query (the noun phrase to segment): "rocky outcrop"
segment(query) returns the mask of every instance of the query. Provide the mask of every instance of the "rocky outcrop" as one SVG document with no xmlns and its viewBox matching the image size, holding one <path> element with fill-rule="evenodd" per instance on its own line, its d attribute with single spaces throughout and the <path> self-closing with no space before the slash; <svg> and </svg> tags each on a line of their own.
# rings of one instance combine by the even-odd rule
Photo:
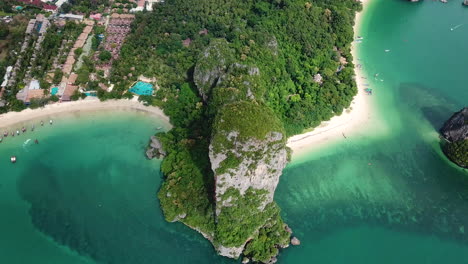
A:
<svg viewBox="0 0 468 264">
<path fill-rule="evenodd" d="M 264 222 L 255 222 L 258 226 L 241 235 L 237 241 L 232 246 L 225 246 L 222 241 L 216 248 L 220 255 L 236 258 L 241 254 L 245 245 L 264 224 L 269 218 L 266 208 L 272 204 L 275 190 L 282 172 L 288 161 L 288 153 L 284 131 L 280 122 L 268 107 L 252 101 L 241 101 L 236 103 L 228 104 L 219 111 L 214 124 L 212 140 L 209 152 L 211 166 L 215 176 L 216 217 L 224 219 L 220 224 L 227 222 L 234 222 L 238 219 L 225 219 L 231 217 L 232 213 L 222 214 L 226 210 L 232 211 L 231 207 L 240 205 L 239 201 L 249 193 L 248 200 L 257 200 L 249 214 L 258 219 L 264 219 Z"/>
<path fill-rule="evenodd" d="M 153 136 L 152 135 L 149 145 L 148 149 L 147 147 L 146 155 L 148 159 L 158 158 L 162 158 L 166 156 L 166 153 L 163 148 L 161 143 L 157 137 Z"/>
<path fill-rule="evenodd" d="M 283 125 L 270 108 L 262 102 L 267 89 L 259 68 L 254 65 L 236 62 L 233 51 L 225 39 L 211 40 L 210 44 L 201 54 L 194 70 L 194 81 L 200 94 L 208 107 L 208 112 L 214 119 L 212 126 L 212 134 L 209 149 L 209 156 L 215 182 L 214 218 L 215 226 L 212 242 L 219 255 L 237 259 L 246 249 L 247 257 L 256 256 L 253 251 L 265 250 L 268 257 L 261 259 L 251 258 L 255 262 L 274 262 L 277 249 L 289 245 L 290 232 L 286 232 L 279 213 L 280 209 L 272 199 L 282 171 L 288 162 L 289 152 L 286 146 L 286 137 Z M 278 54 L 278 42 L 274 36 L 264 44 L 274 57 Z M 261 239 L 266 236 L 270 239 L 266 247 L 258 246 L 267 242 Z"/>
<path fill-rule="evenodd" d="M 220 76 L 227 71 L 228 66 L 232 63 L 234 55 L 233 51 L 229 48 L 228 43 L 225 39 L 218 39 L 211 41 L 209 46 L 203 51 L 199 58 L 196 66 L 194 70 L 194 76 L 193 74 L 194 81 L 204 101 L 206 101 L 211 93 L 212 88 L 215 86 Z"/>
<path fill-rule="evenodd" d="M 454 142 L 467 139 L 468 137 L 468 107 L 465 107 L 460 111 L 456 113 L 445 123 L 440 132 L 444 138 L 450 142 Z"/>
<path fill-rule="evenodd" d="M 242 140 L 239 132 L 235 131 L 225 131 L 225 137 L 232 148 L 226 149 L 219 152 L 214 151 L 213 145 L 210 146 L 210 158 L 213 172 L 215 172 L 217 205 L 216 208 L 217 215 L 223 206 L 229 206 L 229 200 L 222 201 L 220 197 L 231 187 L 239 190 L 243 196 L 249 187 L 268 191 L 267 198 L 262 204 L 262 208 L 273 201 L 273 196 L 281 174 L 287 163 L 287 151 L 284 144 L 284 136 L 281 132 L 272 131 L 262 140 L 251 138 Z M 229 161 L 229 159 L 236 160 L 233 162 Z"/>
<path fill-rule="evenodd" d="M 443 151 L 450 160 L 459 166 L 463 168 L 468 168 L 468 107 L 465 107 L 460 111 L 454 114 L 444 125 L 440 131 L 442 136 L 448 141 L 443 144 Z"/>
<path fill-rule="evenodd" d="M 296 246 L 300 245 L 301 244 L 300 240 L 296 237 L 293 237 L 291 240 L 291 245 Z"/>
</svg>

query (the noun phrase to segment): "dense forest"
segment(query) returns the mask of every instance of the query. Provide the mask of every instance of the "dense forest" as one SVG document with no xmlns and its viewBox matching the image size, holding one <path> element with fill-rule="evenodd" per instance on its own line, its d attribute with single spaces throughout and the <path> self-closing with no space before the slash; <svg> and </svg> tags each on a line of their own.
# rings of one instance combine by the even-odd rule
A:
<svg viewBox="0 0 468 264">
<path fill-rule="evenodd" d="M 132 79 L 129 74 L 135 79 L 136 73 L 156 77 L 163 88 L 159 93 L 157 100 L 167 99 L 168 104 L 178 101 L 169 99 L 176 97 L 183 83 L 190 83 L 192 78 L 191 73 L 201 51 L 214 38 L 225 38 L 235 52 L 235 59 L 245 64 L 256 64 L 267 78 L 263 80 L 268 88 L 264 100 L 280 117 L 284 122 L 288 135 L 300 133 L 306 128 L 316 126 L 322 121 L 341 113 L 350 103 L 357 91 L 353 77 L 353 69 L 350 47 L 353 36 L 352 26 L 355 12 L 361 8 L 358 1 L 328 1 L 324 0 L 310 2 L 293 0 L 249 1 L 198 1 L 195 6 L 192 1 L 173 0 L 157 7 L 154 12 L 138 16 L 133 31 L 122 51 L 120 61 L 114 65 L 112 82 L 129 84 Z M 321 83 L 314 82 L 314 78 L 319 73 L 323 79 Z M 129 85 L 116 85 L 123 90 Z M 274 50 L 276 58 L 270 53 L 268 49 Z"/>
<path fill-rule="evenodd" d="M 180 221 L 200 231 L 212 240 L 215 245 L 238 246 L 248 239 L 244 254 L 256 261 L 266 262 L 278 253 L 278 246 L 283 245 L 289 239 L 278 207 L 273 201 L 260 213 L 257 208 L 264 194 L 261 190 L 249 190 L 243 197 L 233 189 L 228 190 L 230 197 L 236 197 L 237 206 L 230 207 L 215 215 L 214 189 L 215 181 L 208 154 L 210 144 L 224 141 L 213 137 L 220 124 L 216 115 L 229 114 L 235 105 L 255 112 L 244 111 L 242 115 L 229 115 L 229 122 L 254 137 L 275 128 L 289 136 L 318 125 L 322 121 L 342 113 L 357 92 L 350 48 L 353 37 L 352 29 L 355 12 L 361 9 L 360 3 L 353 0 L 337 1 L 325 0 L 309 1 L 295 0 L 247 0 L 243 1 L 213 0 L 190 1 L 186 0 L 168 0 L 162 4 L 158 4 L 152 13 L 146 12 L 138 14 L 131 33 L 121 51 L 121 58 L 114 62 L 110 81 L 116 84 L 112 93 L 100 93 L 100 99 L 120 98 L 130 84 L 140 75 L 155 77 L 160 88 L 154 97 L 144 96 L 139 98 L 149 104 L 163 107 L 174 126 L 170 132 L 157 134 L 167 153 L 161 168 L 165 179 L 158 196 L 167 221 Z M 223 77 L 213 73 L 204 81 L 200 81 L 197 74 L 202 69 L 212 68 Z M 228 158 L 219 170 L 230 169 L 238 164 L 235 158 Z M 262 124 L 255 124 L 257 114 L 266 118 Z"/>
</svg>

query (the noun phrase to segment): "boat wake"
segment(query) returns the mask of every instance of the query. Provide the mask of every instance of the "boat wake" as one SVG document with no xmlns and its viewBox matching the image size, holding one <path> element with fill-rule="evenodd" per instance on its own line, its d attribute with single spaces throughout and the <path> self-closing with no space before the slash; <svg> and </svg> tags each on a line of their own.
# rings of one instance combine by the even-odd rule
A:
<svg viewBox="0 0 468 264">
<path fill-rule="evenodd" d="M 456 26 L 451 28 L 450 30 L 453 31 L 460 27 L 464 25 L 465 24 L 458 24 L 460 25 L 456 25 Z"/>
<path fill-rule="evenodd" d="M 23 149 L 27 152 L 28 151 L 27 148 L 28 145 L 31 141 L 31 139 L 27 139 L 23 144 Z"/>
</svg>

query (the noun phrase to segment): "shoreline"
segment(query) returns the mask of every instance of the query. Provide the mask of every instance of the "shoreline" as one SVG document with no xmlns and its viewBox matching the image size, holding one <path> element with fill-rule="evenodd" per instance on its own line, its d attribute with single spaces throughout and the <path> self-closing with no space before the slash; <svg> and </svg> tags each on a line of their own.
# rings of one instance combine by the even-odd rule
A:
<svg viewBox="0 0 468 264">
<path fill-rule="evenodd" d="M 26 109 L 20 112 L 10 112 L 0 115 L 0 128 L 3 134 L 3 129 L 10 128 L 16 125 L 47 117 L 55 117 L 67 114 L 85 112 L 120 110 L 132 110 L 141 111 L 166 122 L 171 127 L 169 119 L 160 108 L 152 106 L 146 106 L 136 100 L 110 100 L 102 102 L 98 98 L 94 99 L 88 99 L 70 102 L 50 104 L 38 109 Z"/>
<path fill-rule="evenodd" d="M 287 142 L 287 146 L 291 148 L 293 152 L 293 158 L 316 150 L 325 145 L 352 137 L 357 131 L 363 129 L 365 124 L 371 119 L 371 96 L 367 95 L 364 90 L 366 88 L 364 85 L 366 79 L 362 78 L 367 76 L 359 69 L 355 66 L 359 64 L 356 44 L 353 41 L 351 51 L 355 68 L 356 83 L 358 91 L 356 95 L 353 99 L 349 108 L 343 110 L 343 113 L 339 116 L 333 116 L 330 120 L 322 122 L 319 126 L 315 127 L 312 131 L 290 137 Z M 359 34 L 360 28 L 362 24 L 362 19 L 370 0 L 360 0 L 363 6 L 363 10 L 356 14 L 354 27 L 353 28 L 355 40 Z"/>
</svg>

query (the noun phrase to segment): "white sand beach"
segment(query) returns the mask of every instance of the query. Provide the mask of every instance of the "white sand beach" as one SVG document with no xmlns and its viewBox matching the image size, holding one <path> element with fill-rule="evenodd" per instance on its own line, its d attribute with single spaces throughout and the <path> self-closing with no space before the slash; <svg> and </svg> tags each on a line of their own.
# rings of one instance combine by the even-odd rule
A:
<svg viewBox="0 0 468 264">
<path fill-rule="evenodd" d="M 324 121 L 317 127 L 313 131 L 291 137 L 288 140 L 288 145 L 293 151 L 293 155 L 296 156 L 316 149 L 324 145 L 342 140 L 351 139 L 354 134 L 364 127 L 371 117 L 371 96 L 367 95 L 365 91 L 364 81 L 365 81 L 363 73 L 356 66 L 355 70 L 358 93 L 353 100 L 349 109 L 344 110 L 342 115 L 334 117 L 328 121 Z M 363 14 L 368 5 L 369 0 L 362 0 L 363 6 L 363 11 L 357 13 L 355 22 L 354 31 L 355 39 L 358 35 L 359 29 L 360 28 Z M 354 60 L 354 65 L 360 64 L 357 60 L 358 56 L 355 42 L 353 42 L 352 53 Z"/>
<path fill-rule="evenodd" d="M 71 102 L 58 103 L 46 105 L 45 107 L 37 109 L 29 109 L 19 112 L 10 112 L 0 115 L 0 128 L 7 128 L 17 124 L 25 123 L 31 120 L 36 120 L 42 118 L 46 121 L 51 117 L 66 114 L 81 112 L 121 110 L 129 110 L 142 111 L 165 121 L 169 124 L 169 119 L 160 108 L 151 106 L 145 106 L 136 100 L 110 100 L 102 102 L 96 98 L 92 98 L 88 97 L 86 100 L 82 100 Z"/>
</svg>

